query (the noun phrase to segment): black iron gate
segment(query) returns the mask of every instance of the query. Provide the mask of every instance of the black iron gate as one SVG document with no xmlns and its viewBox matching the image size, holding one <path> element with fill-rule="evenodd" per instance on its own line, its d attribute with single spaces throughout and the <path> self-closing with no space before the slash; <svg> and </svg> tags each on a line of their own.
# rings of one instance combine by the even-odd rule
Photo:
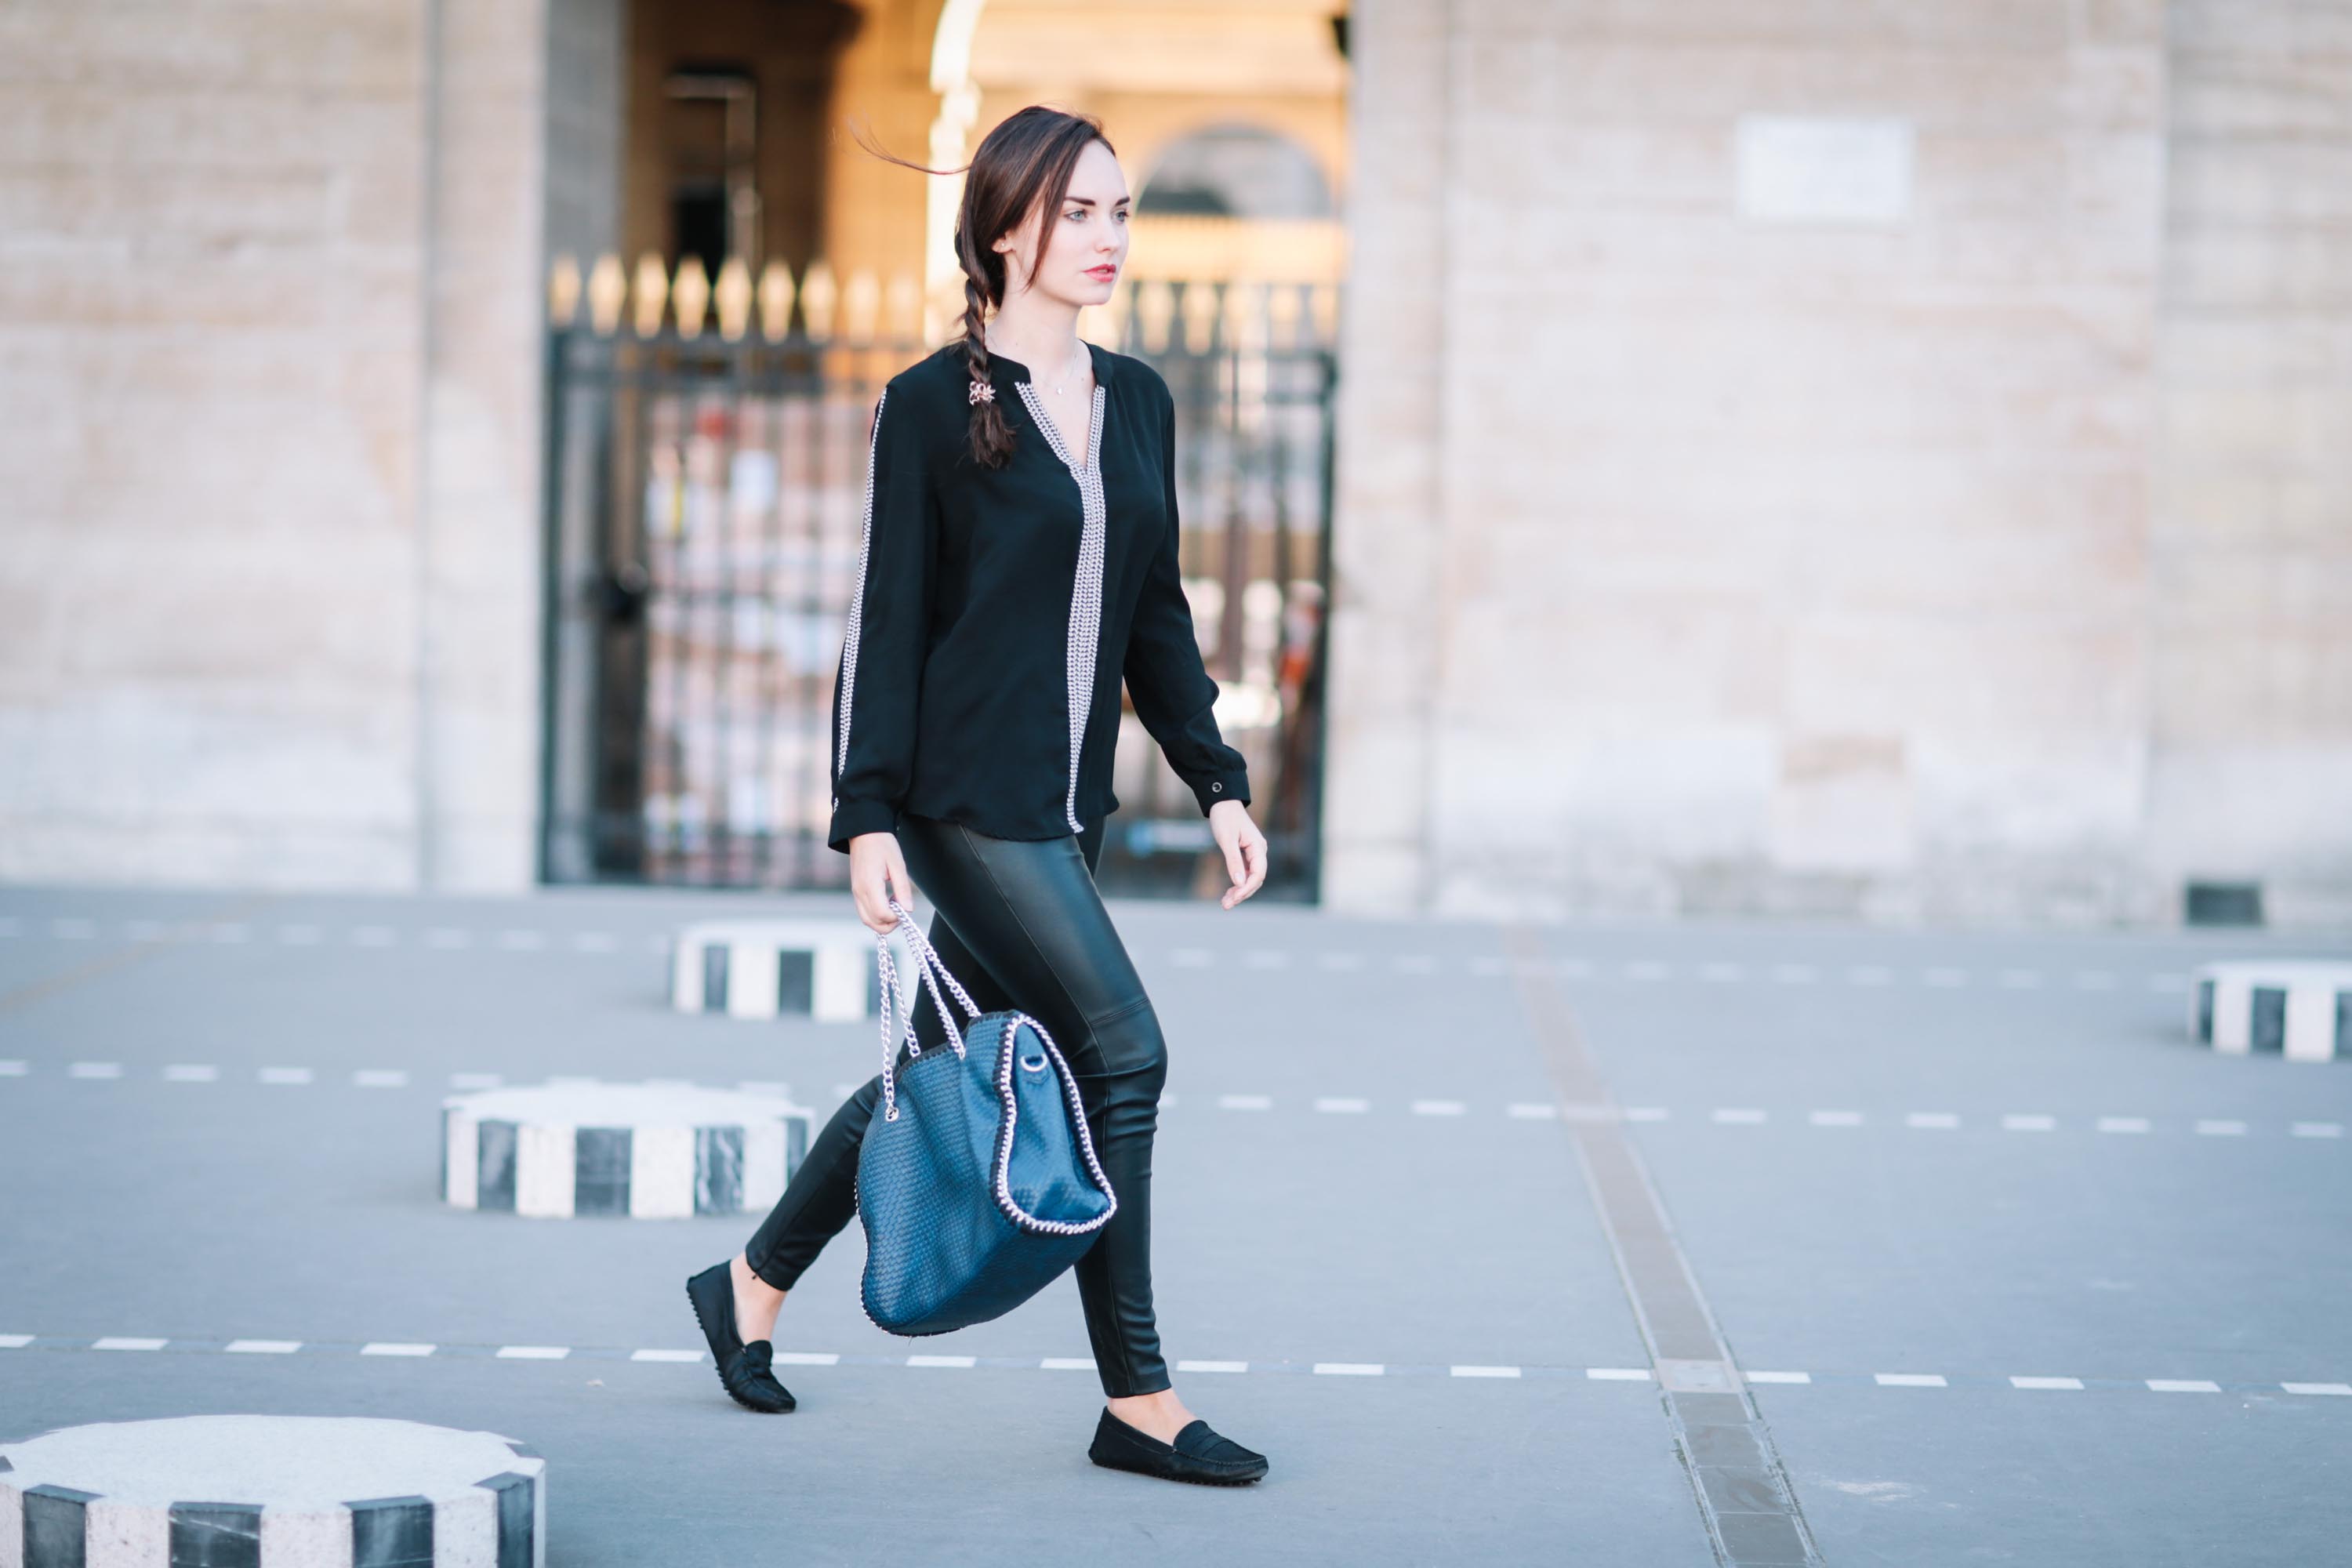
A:
<svg viewBox="0 0 2352 1568">
<path fill-rule="evenodd" d="M 550 328 L 541 879 L 779 889 L 843 887 L 848 860 L 826 847 L 830 701 L 858 549 L 869 417 L 881 384 L 929 345 L 699 332 L 560 322 Z M 1176 332 L 1128 331 L 1117 347 L 1154 363 L 1175 394 L 1184 573 L 1208 668 L 1220 683 L 1219 726 L 1250 761 L 1254 816 L 1270 838 L 1266 898 L 1318 899 L 1324 669 L 1330 563 L 1333 354 L 1318 343 L 1276 348 L 1224 324 L 1251 318 L 1223 285 L 1175 288 Z M 1222 866 L 1197 805 L 1124 702 L 1112 816 L 1098 872 L 1107 891 L 1186 894 L 1223 886 Z M 1187 290 L 1214 289 L 1214 311 L 1188 300 Z"/>
</svg>

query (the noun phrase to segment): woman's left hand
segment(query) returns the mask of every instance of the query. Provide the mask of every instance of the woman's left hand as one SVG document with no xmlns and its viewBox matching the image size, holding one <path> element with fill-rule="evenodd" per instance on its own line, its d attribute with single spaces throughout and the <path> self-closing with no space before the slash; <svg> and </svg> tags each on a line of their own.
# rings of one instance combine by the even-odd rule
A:
<svg viewBox="0 0 2352 1568">
<path fill-rule="evenodd" d="M 1221 897 L 1221 905 L 1229 910 L 1255 892 L 1265 878 L 1267 864 L 1267 839 L 1250 816 L 1244 803 L 1230 800 L 1218 802 L 1211 808 L 1208 818 L 1213 837 L 1223 853 L 1233 885 Z"/>
</svg>

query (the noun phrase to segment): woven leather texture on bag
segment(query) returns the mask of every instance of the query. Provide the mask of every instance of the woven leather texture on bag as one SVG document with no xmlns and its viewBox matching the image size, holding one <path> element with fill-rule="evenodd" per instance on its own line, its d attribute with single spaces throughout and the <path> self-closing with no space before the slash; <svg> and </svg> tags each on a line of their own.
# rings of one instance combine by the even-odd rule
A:
<svg viewBox="0 0 2352 1568">
<path fill-rule="evenodd" d="M 866 1312 L 880 1328 L 907 1336 L 940 1334 L 1001 1316 L 1038 1292 L 1094 1243 L 1101 1228 L 1066 1236 L 1023 1228 L 1000 1205 L 994 1185 L 995 1155 L 1003 1118 L 997 1077 L 1009 1050 L 1016 1110 L 1008 1189 L 1020 1209 L 1042 1221 L 1080 1225 L 1101 1217 L 1112 1200 L 1092 1184 L 1078 1148 L 1067 1091 L 1045 1047 L 1021 1014 L 994 1011 L 969 1024 L 963 1058 L 946 1046 L 926 1051 L 897 1077 L 897 1121 L 877 1110 L 862 1142 L 856 1191 L 869 1248 L 860 1290 Z M 1023 1059 L 1045 1065 L 1024 1070 Z"/>
</svg>

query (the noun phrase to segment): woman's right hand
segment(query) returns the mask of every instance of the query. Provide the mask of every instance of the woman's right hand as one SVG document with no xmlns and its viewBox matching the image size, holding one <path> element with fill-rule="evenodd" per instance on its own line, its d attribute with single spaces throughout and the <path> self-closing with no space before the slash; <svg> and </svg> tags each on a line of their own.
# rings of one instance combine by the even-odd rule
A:
<svg viewBox="0 0 2352 1568">
<path fill-rule="evenodd" d="M 913 887 L 894 832 L 876 831 L 855 836 L 849 840 L 851 889 L 860 920 L 878 934 L 893 931 L 898 917 L 891 912 L 888 901 L 894 897 L 900 906 L 911 912 L 915 906 Z"/>
</svg>

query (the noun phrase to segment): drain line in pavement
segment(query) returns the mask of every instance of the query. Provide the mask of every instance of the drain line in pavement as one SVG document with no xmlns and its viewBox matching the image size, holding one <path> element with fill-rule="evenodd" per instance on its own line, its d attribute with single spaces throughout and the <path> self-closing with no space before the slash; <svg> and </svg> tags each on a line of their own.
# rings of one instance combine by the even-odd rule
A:
<svg viewBox="0 0 2352 1568">
<path fill-rule="evenodd" d="M 1501 928 L 1505 945 L 1520 963 L 1512 964 L 1551 1077 L 1563 1098 L 1563 1118 L 1653 1364 L 1663 1405 L 1719 1563 L 1739 1568 L 1822 1563 L 1770 1435 L 1743 1382 L 1691 1270 L 1654 1184 L 1629 1141 L 1579 1029 L 1543 957 L 1540 939 L 1515 921 Z"/>
<path fill-rule="evenodd" d="M 160 937 L 108 952 L 65 972 L 22 984 L 0 994 L 0 1014 L 16 1011 L 89 981 L 144 961 L 153 954 L 194 940 L 187 929 L 201 921 L 231 920 L 249 915 L 276 900 L 279 895 L 268 891 L 237 895 L 209 914 L 191 918 L 179 935 Z"/>
</svg>

